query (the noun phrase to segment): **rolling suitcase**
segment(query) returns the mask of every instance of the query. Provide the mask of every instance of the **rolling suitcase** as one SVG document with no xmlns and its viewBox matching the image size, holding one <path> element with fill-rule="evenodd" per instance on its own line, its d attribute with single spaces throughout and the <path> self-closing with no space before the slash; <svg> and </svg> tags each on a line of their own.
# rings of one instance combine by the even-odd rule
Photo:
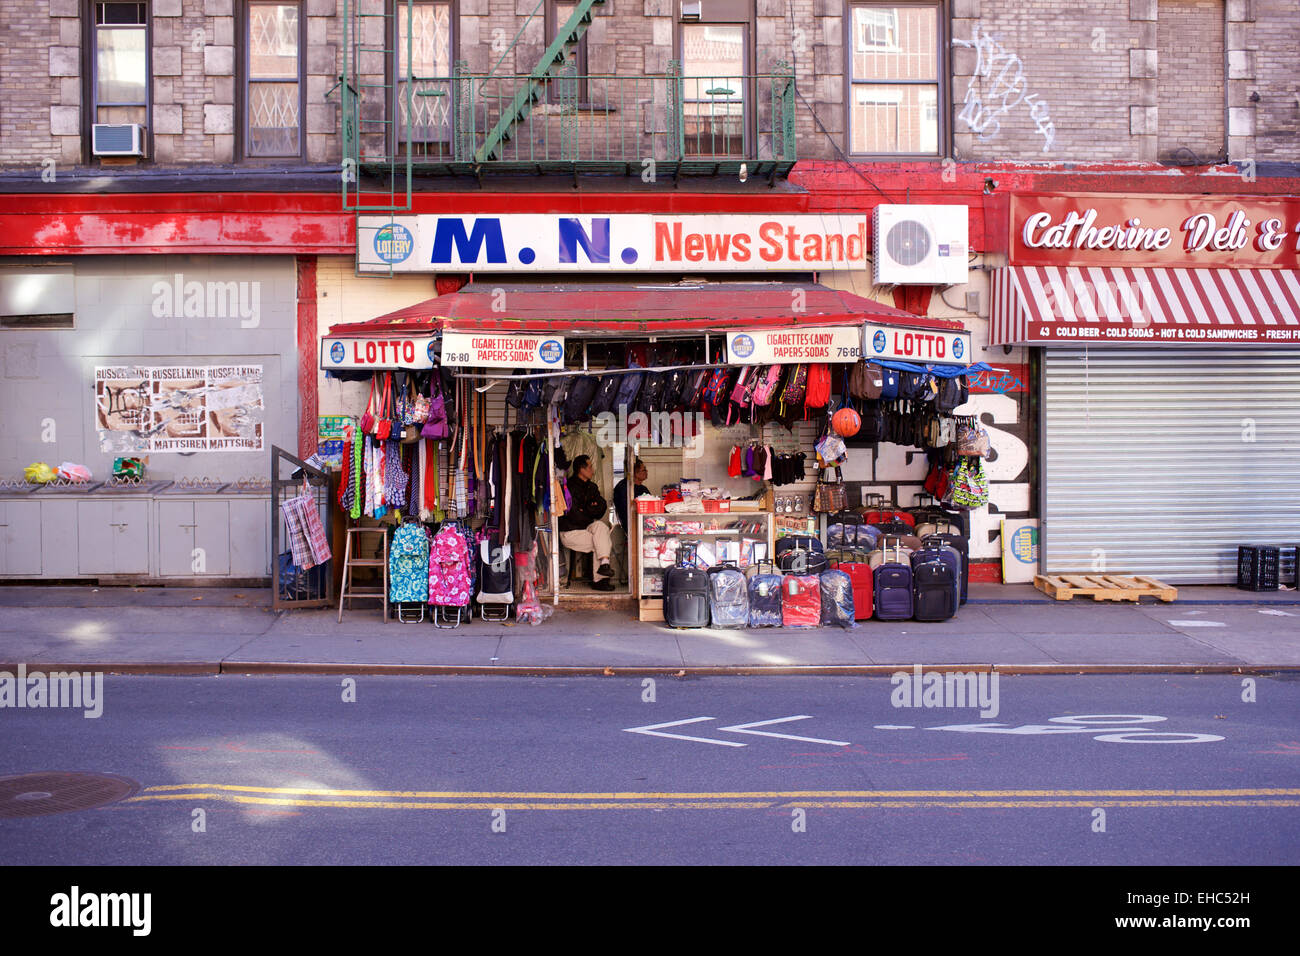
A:
<svg viewBox="0 0 1300 956">
<path fill-rule="evenodd" d="M 924 553 L 934 552 L 939 559 L 952 567 L 954 579 L 954 591 L 956 603 L 959 607 L 961 600 L 961 583 L 963 564 L 963 560 L 959 551 L 951 545 L 936 541 L 924 544 Z M 914 559 L 912 564 L 918 563 Z"/>
<path fill-rule="evenodd" d="M 778 554 L 777 563 L 778 568 L 781 572 L 798 575 L 816 575 L 829 568 L 829 562 L 819 543 L 817 550 L 793 549 Z"/>
<path fill-rule="evenodd" d="M 873 572 L 875 608 L 876 617 L 883 621 L 907 620 L 913 617 L 913 585 L 911 564 L 898 548 Z"/>
<path fill-rule="evenodd" d="M 775 565 L 767 561 L 756 561 L 747 569 L 749 610 L 749 627 L 779 627 L 783 625 L 782 602 L 782 576 L 776 572 Z"/>
<path fill-rule="evenodd" d="M 806 575 L 786 574 L 783 579 L 781 592 L 782 596 L 782 624 L 786 627 L 815 627 L 819 625 L 821 614 L 821 592 L 818 575 Z"/>
<path fill-rule="evenodd" d="M 856 620 L 868 620 L 872 617 L 874 600 L 872 581 L 872 569 L 865 559 L 866 555 L 850 555 L 851 559 L 837 564 L 835 568 L 849 575 L 853 592 L 854 614 Z"/>
<path fill-rule="evenodd" d="M 665 623 L 670 627 L 681 628 L 702 628 L 709 626 L 710 600 L 710 582 L 708 573 L 694 566 L 695 555 L 693 547 L 683 547 L 678 565 L 665 571 L 663 598 L 663 610 Z"/>
<path fill-rule="evenodd" d="M 820 553 L 824 551 L 823 544 L 817 536 L 809 535 L 784 535 L 776 539 L 775 546 L 775 556 L 778 560 L 786 553 L 797 550 L 810 551 Z"/>
<path fill-rule="evenodd" d="M 709 569 L 709 607 L 712 626 L 722 628 L 743 628 L 749 625 L 748 583 L 743 575 L 734 564 L 726 563 Z"/>
<path fill-rule="evenodd" d="M 845 571 L 832 569 L 824 572 L 819 576 L 821 603 L 820 625 L 825 626 L 852 627 L 855 621 L 855 595 L 851 577 Z"/>
<path fill-rule="evenodd" d="M 967 603 L 969 588 L 969 546 L 968 539 L 961 534 L 947 533 L 936 533 L 922 538 L 922 544 L 928 547 L 935 546 L 950 546 L 959 553 L 961 563 L 960 576 L 960 604 Z"/>
<path fill-rule="evenodd" d="M 912 570 L 914 597 L 914 620 L 925 622 L 937 622 L 949 620 L 956 614 L 960 596 L 959 576 L 951 561 L 937 549 L 926 549 L 915 554 Z"/>
</svg>

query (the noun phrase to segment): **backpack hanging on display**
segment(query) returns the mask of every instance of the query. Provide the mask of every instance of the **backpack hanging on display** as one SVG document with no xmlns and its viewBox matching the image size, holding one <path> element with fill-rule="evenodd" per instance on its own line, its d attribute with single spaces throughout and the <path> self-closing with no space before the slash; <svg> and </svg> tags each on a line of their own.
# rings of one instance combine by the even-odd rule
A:
<svg viewBox="0 0 1300 956">
<path fill-rule="evenodd" d="M 935 400 L 937 411 L 946 414 L 952 413 L 955 408 L 965 403 L 969 398 L 968 376 L 962 375 L 938 380 L 938 393 Z"/>
<path fill-rule="evenodd" d="M 881 366 L 882 385 L 880 397 L 881 401 L 894 401 L 900 397 L 900 374 L 897 370 Z"/>
<path fill-rule="evenodd" d="M 808 367 L 806 388 L 804 402 L 806 410 L 814 410 L 826 408 L 830 401 L 832 385 L 830 367 L 824 363 L 812 363 Z"/>
<path fill-rule="evenodd" d="M 597 390 L 599 380 L 596 375 L 586 374 L 578 376 L 572 380 L 564 401 L 564 420 L 566 424 L 573 424 L 586 420 L 588 416 L 588 410 Z"/>
<path fill-rule="evenodd" d="M 613 411 L 624 376 L 606 374 L 601 376 L 596 394 L 592 401 L 590 411 L 593 416 Z"/>
<path fill-rule="evenodd" d="M 651 414 L 662 410 L 662 402 L 666 381 L 666 374 L 662 372 L 647 372 L 642 383 L 637 403 L 636 410 L 646 414 Z"/>
<path fill-rule="evenodd" d="M 864 360 L 860 360 L 852 368 L 849 380 L 849 393 L 853 398 L 861 400 L 878 400 L 882 397 L 883 385 L 883 378 L 880 367 L 869 363 Z"/>
<path fill-rule="evenodd" d="M 752 397 L 753 404 L 757 406 L 768 406 L 776 399 L 783 377 L 783 366 L 774 364 L 764 368 L 760 374 L 753 390 Z"/>
</svg>

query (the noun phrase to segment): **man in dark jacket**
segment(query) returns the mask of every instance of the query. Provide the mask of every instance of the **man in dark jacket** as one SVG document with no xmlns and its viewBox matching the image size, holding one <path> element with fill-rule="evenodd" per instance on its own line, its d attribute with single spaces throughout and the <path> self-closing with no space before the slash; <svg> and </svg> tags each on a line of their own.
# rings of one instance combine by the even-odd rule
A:
<svg viewBox="0 0 1300 956">
<path fill-rule="evenodd" d="M 594 576 L 593 589 L 611 592 L 615 587 L 609 579 L 613 573 L 609 564 L 611 549 L 610 526 L 603 521 L 609 508 L 594 481 L 594 469 L 588 456 L 582 455 L 573 461 L 573 472 L 567 484 L 573 504 L 559 520 L 561 542 L 573 551 L 594 553 L 597 566 Z"/>
</svg>

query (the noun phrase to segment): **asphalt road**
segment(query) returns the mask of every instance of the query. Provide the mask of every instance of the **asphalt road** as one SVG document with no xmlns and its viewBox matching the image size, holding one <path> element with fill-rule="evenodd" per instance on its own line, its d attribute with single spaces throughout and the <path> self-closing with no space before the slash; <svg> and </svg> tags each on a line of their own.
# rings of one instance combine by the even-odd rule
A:
<svg viewBox="0 0 1300 956">
<path fill-rule="evenodd" d="M 1254 701 L 1240 676 L 1001 677 L 996 689 L 997 715 L 981 718 L 979 708 L 898 706 L 903 688 L 886 678 L 756 677 L 642 680 L 625 678 L 361 677 L 351 687 L 338 677 L 106 677 L 100 718 L 54 709 L 0 709 L 0 776 L 40 771 L 94 771 L 125 775 L 141 785 L 135 797 L 97 809 L 0 821 L 0 862 L 7 864 L 803 864 L 1297 864 L 1300 860 L 1300 683 L 1293 678 L 1252 678 Z"/>
</svg>

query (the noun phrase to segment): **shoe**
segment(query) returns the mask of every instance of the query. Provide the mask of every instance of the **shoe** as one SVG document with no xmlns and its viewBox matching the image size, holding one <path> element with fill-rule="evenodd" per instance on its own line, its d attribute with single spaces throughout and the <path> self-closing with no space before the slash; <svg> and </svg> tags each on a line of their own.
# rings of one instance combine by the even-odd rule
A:
<svg viewBox="0 0 1300 956">
<path fill-rule="evenodd" d="M 597 582 L 593 582 L 591 586 L 593 590 L 605 592 L 616 590 L 614 585 L 610 580 L 606 579 Z"/>
<path fill-rule="evenodd" d="M 607 563 L 603 563 L 596 572 L 596 576 L 605 578 L 609 578 L 613 576 L 613 573 L 609 564 Z"/>
</svg>

